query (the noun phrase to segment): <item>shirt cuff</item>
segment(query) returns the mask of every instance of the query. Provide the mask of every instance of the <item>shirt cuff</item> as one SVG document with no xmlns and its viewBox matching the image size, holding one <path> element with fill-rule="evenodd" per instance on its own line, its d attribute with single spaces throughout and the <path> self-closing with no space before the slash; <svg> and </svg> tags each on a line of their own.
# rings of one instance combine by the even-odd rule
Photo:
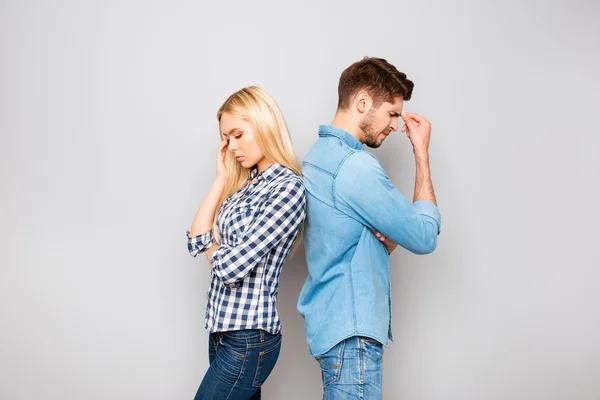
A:
<svg viewBox="0 0 600 400">
<path fill-rule="evenodd" d="M 425 217 L 430 221 L 436 225 L 438 236 L 441 231 L 441 216 L 438 207 L 431 202 L 427 200 L 418 200 L 412 204 L 417 212 Z"/>
<path fill-rule="evenodd" d="M 223 271 L 219 270 L 219 266 L 223 263 L 218 262 L 220 258 L 224 255 L 227 250 L 227 246 L 221 246 L 216 249 L 212 256 L 210 261 L 212 266 L 212 270 L 215 275 L 220 282 L 224 285 L 232 289 L 241 287 L 243 283 L 241 279 L 231 280 L 232 277 L 224 274 Z"/>
<path fill-rule="evenodd" d="M 208 232 L 194 237 L 190 237 L 190 230 L 186 230 L 186 235 L 188 239 L 188 249 L 191 255 L 195 257 L 198 254 L 204 252 L 210 248 L 211 246 L 215 244 L 215 239 L 212 230 Z"/>
</svg>

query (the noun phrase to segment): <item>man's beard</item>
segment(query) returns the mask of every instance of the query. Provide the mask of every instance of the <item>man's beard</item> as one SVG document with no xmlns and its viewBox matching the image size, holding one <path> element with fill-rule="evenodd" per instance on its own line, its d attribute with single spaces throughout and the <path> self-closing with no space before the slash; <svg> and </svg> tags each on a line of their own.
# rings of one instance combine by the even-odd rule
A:
<svg viewBox="0 0 600 400">
<path fill-rule="evenodd" d="M 359 128 L 363 131 L 365 138 L 365 143 L 368 147 L 373 148 L 378 148 L 382 143 L 382 141 L 378 142 L 377 139 L 381 133 L 376 131 L 372 124 L 374 117 L 374 111 L 372 108 L 362 120 L 359 125 Z"/>
</svg>

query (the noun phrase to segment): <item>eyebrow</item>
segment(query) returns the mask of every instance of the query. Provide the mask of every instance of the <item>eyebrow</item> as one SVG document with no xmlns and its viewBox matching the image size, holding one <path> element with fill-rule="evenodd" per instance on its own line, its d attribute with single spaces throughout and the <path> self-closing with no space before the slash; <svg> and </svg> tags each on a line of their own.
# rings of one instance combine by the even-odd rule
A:
<svg viewBox="0 0 600 400">
<path fill-rule="evenodd" d="M 230 134 L 237 130 L 241 130 L 241 128 L 239 128 L 235 127 L 237 128 L 233 128 L 227 133 L 223 132 L 222 134 L 225 136 L 227 136 L 232 135 Z"/>
</svg>

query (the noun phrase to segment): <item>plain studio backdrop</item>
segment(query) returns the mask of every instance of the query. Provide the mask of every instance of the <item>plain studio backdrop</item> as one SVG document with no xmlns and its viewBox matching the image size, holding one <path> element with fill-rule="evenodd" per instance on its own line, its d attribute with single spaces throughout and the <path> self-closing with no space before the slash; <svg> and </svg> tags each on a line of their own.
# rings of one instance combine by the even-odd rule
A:
<svg viewBox="0 0 600 400">
<path fill-rule="evenodd" d="M 337 106 L 337 78 L 347 66 L 365 56 L 384 57 L 415 81 L 414 99 L 404 105 L 407 111 L 420 113 L 432 121 L 431 161 L 434 185 L 443 219 L 438 248 L 431 256 L 415 256 L 400 248 L 391 257 L 395 343 L 385 349 L 384 399 L 410 400 L 600 399 L 600 308 L 598 238 L 599 209 L 598 178 L 600 7 L 595 1 L 420 1 L 330 2 L 74 1 L 0 1 L 0 163 L 1 167 L 0 242 L 0 399 L 191 399 L 208 365 L 204 314 L 209 273 L 205 257 L 191 258 L 187 251 L 185 233 L 215 174 L 215 156 L 219 142 L 216 111 L 229 94 L 248 85 L 261 85 L 276 99 L 286 117 L 299 159 L 303 158 L 317 137 L 318 124 L 330 124 Z M 319 399 L 322 393 L 319 366 L 309 355 L 295 303 L 307 272 L 302 248 L 284 265 L 278 303 L 283 323 L 284 342 L 279 362 L 263 388 L 263 399 Z M 397 132 L 374 152 L 395 184 L 407 197 L 413 198 L 414 162 L 408 138 Z"/>
</svg>

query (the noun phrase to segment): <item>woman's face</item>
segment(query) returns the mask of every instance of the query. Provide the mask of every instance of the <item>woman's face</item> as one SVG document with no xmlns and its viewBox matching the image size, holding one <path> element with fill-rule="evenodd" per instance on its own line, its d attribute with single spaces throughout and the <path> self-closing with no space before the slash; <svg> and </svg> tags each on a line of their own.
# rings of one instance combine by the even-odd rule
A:
<svg viewBox="0 0 600 400">
<path fill-rule="evenodd" d="M 259 172 L 267 168 L 270 164 L 266 159 L 260 149 L 256 141 L 254 132 L 248 121 L 236 115 L 228 113 L 223 113 L 220 120 L 221 131 L 225 139 L 228 140 L 228 151 L 230 151 L 238 163 L 239 163 L 245 168 L 251 168 L 255 165 L 258 165 Z"/>
</svg>

